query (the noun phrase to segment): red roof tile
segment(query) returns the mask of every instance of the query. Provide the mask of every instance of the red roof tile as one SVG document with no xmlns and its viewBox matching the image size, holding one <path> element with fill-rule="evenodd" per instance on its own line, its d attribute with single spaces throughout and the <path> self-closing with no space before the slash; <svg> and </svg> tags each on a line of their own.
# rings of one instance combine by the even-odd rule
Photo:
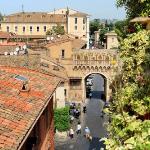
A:
<svg viewBox="0 0 150 150">
<path fill-rule="evenodd" d="M 39 113 L 40 113 L 49 100 L 49 98 L 52 94 L 54 90 L 57 86 L 59 82 L 59 79 L 54 77 L 31 70 L 23 68 L 16 68 L 0 66 L 0 149 L 14 150 L 18 148 L 22 141 L 25 137 L 29 131 L 29 130 L 37 118 Z M 16 75 L 20 75 L 28 79 L 28 85 L 30 89 L 29 91 L 23 92 L 21 90 L 21 86 L 22 88 L 23 81 L 20 80 L 15 78 Z"/>
</svg>

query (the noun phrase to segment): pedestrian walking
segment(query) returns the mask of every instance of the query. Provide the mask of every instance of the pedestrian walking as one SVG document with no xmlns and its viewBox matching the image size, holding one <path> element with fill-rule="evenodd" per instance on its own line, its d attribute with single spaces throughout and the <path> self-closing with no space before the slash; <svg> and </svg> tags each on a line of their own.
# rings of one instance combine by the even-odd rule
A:
<svg viewBox="0 0 150 150">
<path fill-rule="evenodd" d="M 83 105 L 83 113 L 86 113 L 86 109 L 87 110 L 85 105 L 84 107 Z"/>
<path fill-rule="evenodd" d="M 77 134 L 81 134 L 81 126 L 80 122 L 78 122 L 76 132 Z"/>
<path fill-rule="evenodd" d="M 70 116 L 70 123 L 72 124 L 74 120 L 74 116 Z"/>
<path fill-rule="evenodd" d="M 89 97 L 91 100 L 92 96 L 92 92 L 90 92 Z"/>
<path fill-rule="evenodd" d="M 70 128 L 69 133 L 70 138 L 72 139 L 74 136 L 74 132 L 72 128 Z"/>
<path fill-rule="evenodd" d="M 85 137 L 88 139 L 90 136 L 90 131 L 88 127 L 86 125 L 85 130 Z"/>
</svg>

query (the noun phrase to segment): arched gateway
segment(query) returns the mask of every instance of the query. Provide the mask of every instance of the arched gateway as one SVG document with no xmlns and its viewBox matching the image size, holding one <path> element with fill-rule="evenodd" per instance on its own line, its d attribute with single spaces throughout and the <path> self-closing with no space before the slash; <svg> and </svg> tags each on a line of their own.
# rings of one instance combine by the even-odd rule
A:
<svg viewBox="0 0 150 150">
<path fill-rule="evenodd" d="M 86 97 L 85 79 L 91 74 L 99 74 L 103 77 L 105 81 L 105 86 L 104 84 L 105 90 L 106 101 L 107 99 L 108 101 L 111 95 L 111 89 L 109 88 L 111 83 L 117 72 L 119 68 L 118 66 L 119 62 L 117 50 L 111 49 L 113 50 L 103 49 L 96 49 L 94 50 L 74 50 L 72 55 L 73 63 L 67 66 L 66 67 L 68 74 L 69 78 L 68 93 L 68 97 L 73 101 L 84 101 Z"/>
</svg>

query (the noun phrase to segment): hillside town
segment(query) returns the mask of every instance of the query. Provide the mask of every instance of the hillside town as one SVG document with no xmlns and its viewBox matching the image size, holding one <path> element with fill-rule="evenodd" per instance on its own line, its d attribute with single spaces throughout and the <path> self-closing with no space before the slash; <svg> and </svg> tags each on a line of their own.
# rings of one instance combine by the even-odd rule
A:
<svg viewBox="0 0 150 150">
<path fill-rule="evenodd" d="M 91 14 L 67 7 L 47 12 L 38 11 L 34 12 L 25 11 L 17 12 L 6 15 L 0 15 L 0 149 L 3 150 L 102 150 L 148 150 L 150 146 L 150 126 L 149 67 L 150 29 L 150 14 L 140 15 L 131 15 L 127 20 L 119 21 L 115 19 L 109 20 L 91 19 Z M 118 7 L 126 6 L 128 8 L 124 3 Z"/>
</svg>

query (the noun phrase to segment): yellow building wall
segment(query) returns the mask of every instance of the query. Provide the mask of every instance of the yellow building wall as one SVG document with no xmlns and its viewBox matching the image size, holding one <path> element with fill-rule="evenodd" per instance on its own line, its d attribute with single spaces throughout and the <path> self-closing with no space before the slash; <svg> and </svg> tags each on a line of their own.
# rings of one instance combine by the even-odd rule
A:
<svg viewBox="0 0 150 150">
<path fill-rule="evenodd" d="M 83 21 L 84 17 L 69 17 L 70 30 L 69 33 L 80 37 L 82 38 L 86 37 L 86 17 L 85 20 L 85 24 L 83 24 Z M 77 24 L 75 24 L 75 18 L 77 18 Z M 75 26 L 77 26 L 77 30 L 75 30 Z"/>
<path fill-rule="evenodd" d="M 51 30 L 53 26 L 57 26 L 57 24 L 55 23 L 1 23 L 1 30 L 7 32 L 7 25 L 9 28 L 9 32 L 12 32 L 17 34 L 18 35 L 44 35 L 47 33 L 44 30 L 44 26 L 46 26 L 46 30 L 47 32 L 50 28 Z M 66 24 L 61 24 L 59 25 L 64 26 L 65 32 L 66 30 Z M 30 26 L 32 26 L 32 33 L 30 30 Z M 23 27 L 25 27 L 25 32 L 23 32 Z M 17 31 L 16 33 L 15 28 L 17 25 Z M 39 27 L 39 31 L 37 31 L 37 27 Z"/>
<path fill-rule="evenodd" d="M 117 48 L 119 46 L 119 42 L 118 41 L 117 36 L 112 36 L 114 35 L 110 36 L 107 36 L 107 49 Z"/>
<path fill-rule="evenodd" d="M 63 59 L 61 60 L 70 59 L 72 58 L 72 42 L 70 41 L 62 43 L 57 42 L 59 43 L 55 43 L 55 45 L 47 46 L 48 50 L 47 56 L 48 54 L 51 58 L 55 59 L 59 59 L 59 60 Z M 64 58 L 61 57 L 62 51 L 63 49 L 65 51 Z"/>
</svg>

